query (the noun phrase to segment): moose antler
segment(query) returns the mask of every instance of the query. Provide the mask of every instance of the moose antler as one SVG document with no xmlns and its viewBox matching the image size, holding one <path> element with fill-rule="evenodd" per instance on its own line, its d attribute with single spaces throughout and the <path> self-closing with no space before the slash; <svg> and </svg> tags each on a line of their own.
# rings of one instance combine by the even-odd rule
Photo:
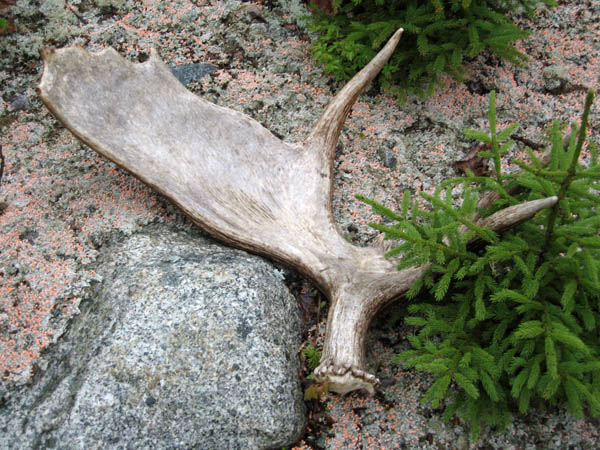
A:
<svg viewBox="0 0 600 450">
<path fill-rule="evenodd" d="M 234 246 L 267 256 L 295 268 L 318 285 L 331 301 L 322 361 L 315 373 L 317 379 L 329 382 L 329 390 L 342 393 L 363 388 L 372 393 L 378 380 L 366 371 L 364 339 L 371 318 L 385 304 L 401 296 L 425 272 L 426 266 L 400 271 L 375 248 L 359 248 L 348 243 L 337 231 L 332 212 L 332 187 L 335 147 L 345 118 L 361 91 L 376 76 L 393 52 L 403 31 L 398 30 L 375 58 L 338 93 L 303 144 L 284 143 L 254 120 L 241 113 L 209 103 L 188 91 L 170 72 L 153 49 L 148 62 L 131 64 L 110 48 L 94 55 L 76 46 L 58 50 L 43 48 L 44 70 L 38 93 L 50 111 L 82 141 L 172 200 L 196 223 L 216 238 Z M 552 199 L 516 208 L 490 222 L 496 230 L 530 217 L 557 200 Z"/>
</svg>

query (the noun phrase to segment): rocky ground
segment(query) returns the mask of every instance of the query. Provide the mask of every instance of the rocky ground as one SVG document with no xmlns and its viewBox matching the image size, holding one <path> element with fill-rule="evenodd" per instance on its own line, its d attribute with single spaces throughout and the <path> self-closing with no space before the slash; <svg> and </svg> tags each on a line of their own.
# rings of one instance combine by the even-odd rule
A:
<svg viewBox="0 0 600 450">
<path fill-rule="evenodd" d="M 11 29 L 0 35 L 0 143 L 5 162 L 0 185 L 0 354 L 1 394 L 28 381 L 35 372 L 43 369 L 43 350 L 57 341 L 98 279 L 96 262 L 99 249 L 119 236 L 130 235 L 153 223 L 167 222 L 184 231 L 193 226 L 163 198 L 74 139 L 43 106 L 34 91 L 41 74 L 40 47 L 77 44 L 94 51 L 111 45 L 131 61 L 145 61 L 152 46 L 192 91 L 216 103 L 245 112 L 288 141 L 301 141 L 340 85 L 326 75 L 310 55 L 311 36 L 305 26 L 303 5 L 292 0 L 254 4 L 235 1 L 187 0 L 160 1 L 106 0 L 22 0 L 0 3 L 0 16 L 10 19 Z M 503 161 L 507 166 L 523 152 L 523 144 L 543 149 L 548 127 L 554 117 L 568 123 L 578 119 L 586 90 L 600 87 L 600 4 L 592 0 L 578 0 L 539 10 L 534 21 L 517 16 L 513 19 L 533 34 L 517 46 L 532 58 L 525 67 L 517 67 L 484 54 L 468 64 L 469 78 L 463 83 L 450 82 L 429 99 L 412 98 L 400 107 L 395 98 L 370 90 L 360 97 L 345 125 L 338 148 L 334 198 L 335 217 L 342 233 L 362 245 L 376 236 L 366 223 L 375 218 L 367 207 L 353 198 L 357 192 L 394 207 L 403 189 L 431 191 L 441 180 L 458 174 L 453 164 L 470 151 L 474 144 L 463 136 L 462 128 L 486 126 L 487 94 L 496 89 L 499 124 L 519 121 L 520 127 L 515 136 L 520 145 Z M 329 395 L 311 409 L 311 423 L 299 448 L 597 448 L 600 433 L 597 420 L 573 420 L 561 409 L 540 416 L 517 417 L 504 435 L 484 432 L 478 443 L 470 442 L 465 424 L 441 422 L 439 413 L 418 402 L 429 380 L 416 372 L 403 372 L 389 361 L 392 355 L 407 347 L 404 328 L 384 326 L 384 317 L 370 335 L 369 352 L 373 370 L 386 382 L 374 398 L 357 393 L 343 398 Z M 599 107 L 591 115 L 590 133 L 598 139 Z M 311 329 L 318 347 L 318 324 Z"/>
</svg>

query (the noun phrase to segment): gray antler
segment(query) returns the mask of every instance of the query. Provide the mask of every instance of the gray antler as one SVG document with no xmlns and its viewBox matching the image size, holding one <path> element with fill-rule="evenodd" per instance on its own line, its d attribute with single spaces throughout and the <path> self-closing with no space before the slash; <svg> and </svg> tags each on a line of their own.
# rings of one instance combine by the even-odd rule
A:
<svg viewBox="0 0 600 450">
<path fill-rule="evenodd" d="M 427 268 L 423 267 L 400 271 L 376 249 L 354 247 L 338 234 L 333 218 L 331 200 L 335 147 L 345 118 L 360 92 L 376 76 L 393 52 L 402 34 L 399 29 L 372 61 L 337 94 L 306 140 L 300 144 L 289 144 L 281 141 L 255 121 L 241 113 L 206 102 L 190 92 L 176 80 L 153 50 L 147 63 L 131 64 L 110 48 L 95 55 L 76 47 L 57 50 L 43 49 L 44 71 L 38 92 L 47 107 L 81 140 L 173 201 L 200 226 L 216 238 L 234 246 L 267 256 L 294 267 L 318 285 L 331 301 L 322 362 L 315 372 L 317 379 L 329 381 L 329 390 L 341 393 L 363 388 L 372 393 L 378 380 L 365 370 L 364 337 L 371 319 L 381 306 L 401 296 Z M 498 230 L 532 215 L 556 200 L 551 199 L 498 217 L 490 226 Z"/>
</svg>

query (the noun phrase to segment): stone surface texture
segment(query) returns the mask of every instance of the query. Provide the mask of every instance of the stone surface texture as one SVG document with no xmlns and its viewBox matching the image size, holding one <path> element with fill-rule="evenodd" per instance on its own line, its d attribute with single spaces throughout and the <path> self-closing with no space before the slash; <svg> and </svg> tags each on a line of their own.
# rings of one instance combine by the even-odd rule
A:
<svg viewBox="0 0 600 450">
<path fill-rule="evenodd" d="M 193 236 L 161 226 L 128 237 L 102 251 L 102 283 L 98 284 L 92 297 L 81 305 L 81 312 L 59 344 L 46 354 L 47 368 L 34 378 L 33 384 L 5 396 L 0 412 L 0 449 L 23 448 L 100 449 L 117 448 L 190 449 L 254 449 L 280 447 L 298 440 L 304 426 L 304 406 L 297 374 L 301 324 L 296 302 L 282 281 L 280 272 L 262 259 L 215 244 L 200 236 Z"/>
</svg>

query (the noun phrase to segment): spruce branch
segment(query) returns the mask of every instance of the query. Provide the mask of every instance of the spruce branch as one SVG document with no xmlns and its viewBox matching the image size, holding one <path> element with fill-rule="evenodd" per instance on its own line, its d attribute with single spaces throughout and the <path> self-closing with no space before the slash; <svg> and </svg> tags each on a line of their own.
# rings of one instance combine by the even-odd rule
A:
<svg viewBox="0 0 600 450">
<path fill-rule="evenodd" d="M 569 166 L 567 170 L 568 173 L 561 184 L 560 190 L 558 194 L 558 201 L 550 211 L 546 227 L 546 231 L 544 244 L 539 255 L 538 262 L 541 264 L 553 238 L 557 219 L 560 211 L 560 203 L 564 198 L 568 188 L 575 177 L 577 172 L 577 164 L 585 141 L 589 115 L 594 99 L 594 91 L 590 90 L 587 94 L 583 113 L 576 144 Z M 572 141 L 574 136 L 571 137 Z"/>
<path fill-rule="evenodd" d="M 510 400 L 525 414 L 535 405 L 566 401 L 572 414 L 579 414 L 587 404 L 589 411 L 600 414 L 600 376 L 592 369 L 599 364 L 600 345 L 597 330 L 600 320 L 600 277 L 598 219 L 598 151 L 590 141 L 591 162 L 585 169 L 579 165 L 591 102 L 588 96 L 581 127 L 564 138 L 557 122 L 553 126 L 552 147 L 539 157 L 529 149 L 529 163 L 520 163 L 522 172 L 484 179 L 468 173 L 466 177 L 445 182 L 440 186 L 447 189 L 445 200 L 438 189 L 434 195 L 420 194 L 430 204 L 431 210 L 419 217 L 423 240 L 434 239 L 454 249 L 461 244 L 476 256 L 475 260 L 462 259 L 440 260 L 432 251 L 425 254 L 422 248 L 404 246 L 403 251 L 420 255 L 430 262 L 429 269 L 410 289 L 411 297 L 426 286 L 429 294 L 423 302 L 408 308 L 413 317 L 407 322 L 421 328 L 411 341 L 414 348 L 409 358 L 421 364 L 411 366 L 431 373 L 436 381 L 449 376 L 455 389 L 429 391 L 426 400 L 446 401 L 445 419 L 457 415 L 471 424 L 471 434 L 478 435 L 482 425 L 505 426 L 510 419 Z M 507 146 L 499 137 L 506 138 L 516 129 L 513 124 L 499 132 L 495 126 L 495 108 L 490 107 L 491 126 L 488 134 L 470 131 L 469 136 L 491 142 L 496 132 L 496 149 L 485 156 L 498 157 Z M 492 229 L 501 234 L 497 241 L 476 249 L 472 246 L 479 239 L 475 227 Z M 452 210 L 448 188 L 456 185 L 464 185 L 464 198 L 461 207 Z M 549 215 L 535 217 L 537 211 L 548 209 L 559 211 L 550 241 L 546 243 Z M 481 363 L 473 356 L 478 349 L 489 354 L 492 362 Z M 522 221 L 503 217 L 512 213 L 523 214 Z M 474 192 L 484 192 L 479 200 L 474 204 Z M 437 357 L 454 361 L 438 365 Z M 460 224 L 458 229 L 449 226 L 453 221 Z M 509 227 L 500 226 L 492 220 L 499 220 Z M 486 213 L 500 207 L 498 211 L 486 217 Z M 524 198 L 537 199 L 522 204 Z M 535 208 L 534 212 L 526 213 L 527 208 Z M 431 343 L 433 335 L 440 339 Z M 454 230 L 459 239 L 449 233 Z"/>
</svg>

